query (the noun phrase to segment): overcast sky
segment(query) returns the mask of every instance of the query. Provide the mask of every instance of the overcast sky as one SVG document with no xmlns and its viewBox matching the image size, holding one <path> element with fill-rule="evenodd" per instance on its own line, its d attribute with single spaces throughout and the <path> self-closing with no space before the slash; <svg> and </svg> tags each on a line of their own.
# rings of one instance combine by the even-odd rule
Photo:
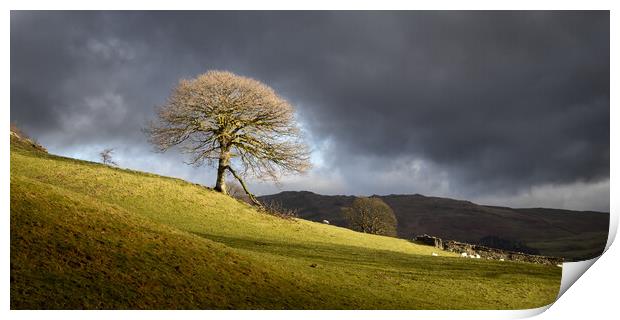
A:
<svg viewBox="0 0 620 320">
<path fill-rule="evenodd" d="M 115 160 L 123 167 L 170 175 L 213 186 L 216 171 L 209 167 L 195 168 L 184 164 L 185 157 L 175 152 L 154 153 L 140 129 L 154 116 L 154 107 L 163 103 L 179 79 L 190 78 L 211 69 L 227 70 L 266 82 L 294 105 L 312 151 L 313 170 L 303 176 L 286 177 L 278 187 L 272 183 L 250 183 L 258 195 L 288 190 L 308 190 L 325 194 L 421 194 L 466 199 L 486 204 L 609 211 L 610 83 L 609 12 L 178 12 L 11 12 L 11 120 L 37 139 L 53 153 L 98 162 L 98 152 L 107 147 L 115 148 Z"/>
</svg>

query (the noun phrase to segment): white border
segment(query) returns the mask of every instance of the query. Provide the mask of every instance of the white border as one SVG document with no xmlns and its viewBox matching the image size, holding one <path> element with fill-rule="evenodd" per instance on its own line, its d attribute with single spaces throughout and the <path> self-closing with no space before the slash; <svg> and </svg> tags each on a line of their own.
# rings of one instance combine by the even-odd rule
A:
<svg viewBox="0 0 620 320">
<path fill-rule="evenodd" d="M 366 10 L 507 10 L 524 9 L 547 10 L 611 10 L 611 57 L 618 56 L 617 43 L 613 36 L 618 36 L 617 1 L 583 1 L 565 0 L 535 1 L 525 5 L 521 2 L 472 0 L 468 1 L 451 0 L 422 3 L 393 0 L 371 1 L 339 1 L 317 0 L 309 2 L 279 1 L 265 0 L 261 1 L 239 0 L 232 3 L 219 2 L 163 1 L 145 3 L 116 0 L 98 2 L 76 1 L 41 1 L 3 1 L 2 28 L 3 59 L 6 72 L 3 78 L 2 89 L 3 104 L 0 110 L 2 116 L 1 131 L 9 132 L 10 92 L 10 10 L 61 10 L 65 9 L 94 10 L 112 9 L 121 10 L 195 10 L 199 9 L 208 10 L 265 10 L 274 9 L 283 10 L 318 9 L 341 10 L 345 9 Z M 423 318 L 444 319 L 460 318 L 465 319 L 489 319 L 529 317 L 540 313 L 548 308 L 513 311 L 285 311 L 103 311 L 49 311 L 45 312 L 27 311 L 9 311 L 9 196 L 8 192 L 10 176 L 8 139 L 0 139 L 3 190 L 0 194 L 3 216 L 1 232 L 2 236 L 1 273 L 0 281 L 2 285 L 0 301 L 2 318 L 24 318 L 81 319 L 86 316 L 93 319 L 128 318 L 168 319 L 178 317 L 202 319 L 206 316 L 221 318 L 304 319 L 354 317 L 361 320 L 382 318 L 399 319 Z M 615 237 L 618 221 L 618 190 L 613 182 L 619 179 L 614 163 L 619 163 L 618 151 L 613 142 L 618 136 L 618 113 L 616 109 L 611 108 L 611 210 L 612 218 L 608 250 L 582 279 L 563 295 L 561 299 L 540 316 L 555 319 L 561 316 L 585 316 L 614 314 L 618 287 L 619 253 L 615 247 L 609 247 Z M 612 58 L 611 65 L 611 88 L 615 88 L 618 66 Z M 585 271 L 583 266 L 565 266 L 563 273 L 573 272 L 577 269 Z M 610 106 L 616 106 L 616 101 L 613 89 Z"/>
</svg>

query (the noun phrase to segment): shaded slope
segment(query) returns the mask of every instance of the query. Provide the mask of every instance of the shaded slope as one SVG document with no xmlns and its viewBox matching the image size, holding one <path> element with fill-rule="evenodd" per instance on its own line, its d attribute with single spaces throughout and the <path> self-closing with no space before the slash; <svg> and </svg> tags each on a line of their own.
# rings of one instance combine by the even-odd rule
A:
<svg viewBox="0 0 620 320">
<path fill-rule="evenodd" d="M 12 217 L 11 222 L 12 308 L 188 308 L 277 307 L 291 302 L 285 300 L 296 298 L 282 293 L 290 285 L 259 265 L 253 264 L 223 245 L 167 227 L 133 215 L 118 206 L 102 204 L 89 198 L 48 185 L 25 179 L 15 178 L 12 182 Z"/>
<path fill-rule="evenodd" d="M 528 308 L 542 306 L 553 301 L 558 292 L 561 268 L 529 264 L 461 259 L 447 253 L 440 253 L 444 257 L 431 257 L 434 248 L 412 244 L 406 240 L 361 234 L 346 229 L 300 220 L 285 220 L 259 213 L 247 205 L 203 187 L 179 180 L 50 155 L 27 147 L 12 138 L 11 153 L 11 305 L 12 309 L 45 308 L 145 308 L 165 309 L 222 308 L 325 309 L 358 308 L 362 309 L 509 308 Z"/>
</svg>

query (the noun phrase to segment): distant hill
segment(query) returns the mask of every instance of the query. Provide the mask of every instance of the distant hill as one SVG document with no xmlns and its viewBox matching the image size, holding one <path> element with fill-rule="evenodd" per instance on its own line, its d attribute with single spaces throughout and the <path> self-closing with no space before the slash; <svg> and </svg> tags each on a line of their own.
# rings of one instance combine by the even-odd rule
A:
<svg viewBox="0 0 620 320">
<path fill-rule="evenodd" d="M 600 255 L 604 249 L 607 239 L 609 224 L 609 213 L 538 208 L 516 209 L 505 207 L 479 205 L 468 201 L 417 195 L 397 195 L 377 196 L 391 206 L 398 220 L 398 236 L 409 240 L 417 234 L 428 234 L 448 239 L 481 244 L 502 249 L 517 250 L 522 252 L 562 257 L 570 261 L 584 260 Z M 277 194 L 259 197 L 261 201 L 279 201 L 286 208 L 297 209 L 299 217 L 313 221 L 327 220 L 334 225 L 347 226 L 339 211 L 341 207 L 350 205 L 355 198 L 354 196 L 327 196 L 305 191 L 285 191 Z"/>
</svg>

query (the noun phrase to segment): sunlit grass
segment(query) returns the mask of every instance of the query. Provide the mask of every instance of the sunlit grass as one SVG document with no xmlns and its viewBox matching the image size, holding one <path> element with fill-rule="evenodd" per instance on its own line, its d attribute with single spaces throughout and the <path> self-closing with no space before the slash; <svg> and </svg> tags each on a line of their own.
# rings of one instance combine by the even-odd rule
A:
<svg viewBox="0 0 620 320">
<path fill-rule="evenodd" d="M 532 308 L 552 303 L 559 289 L 561 269 L 554 266 L 467 259 L 401 239 L 368 235 L 337 227 L 300 220 L 287 220 L 257 212 L 246 204 L 185 181 L 53 156 L 31 150 L 12 139 L 11 164 L 11 307 L 19 308 L 174 308 L 367 309 L 461 309 Z M 438 252 L 440 257 L 432 257 L 431 252 Z"/>
</svg>

